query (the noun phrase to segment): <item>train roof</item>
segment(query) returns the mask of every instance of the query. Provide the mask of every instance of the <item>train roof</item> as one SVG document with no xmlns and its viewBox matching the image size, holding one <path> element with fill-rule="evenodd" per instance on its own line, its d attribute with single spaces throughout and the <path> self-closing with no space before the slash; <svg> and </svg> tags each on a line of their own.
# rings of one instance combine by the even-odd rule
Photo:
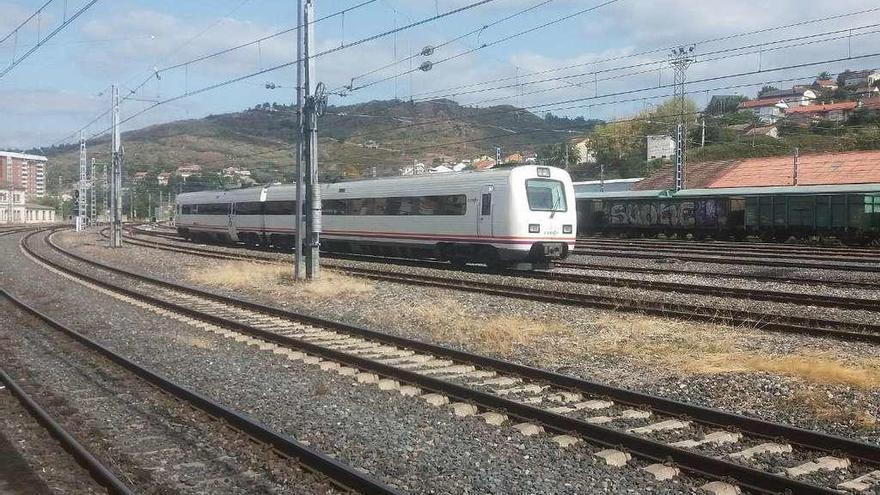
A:
<svg viewBox="0 0 880 495">
<path fill-rule="evenodd" d="M 598 192 L 584 192 L 576 194 L 576 199 L 649 199 L 678 198 L 748 196 L 818 194 L 850 194 L 873 193 L 880 194 L 880 183 L 859 184 L 817 185 L 726 188 L 714 188 L 686 189 L 676 193 L 670 190 L 642 190 L 611 192 L 602 193 Z"/>
<path fill-rule="evenodd" d="M 339 192 L 347 190 L 350 194 L 370 191 L 379 193 L 384 191 L 435 186 L 447 186 L 466 183 L 506 179 L 513 175 L 532 177 L 538 177 L 537 168 L 549 168 L 554 177 L 567 176 L 566 172 L 560 168 L 535 165 L 523 165 L 480 171 L 467 171 L 436 174 L 427 174 L 327 183 L 320 184 L 325 191 Z M 178 195 L 178 203 L 197 203 L 219 201 L 251 200 L 265 190 L 270 199 L 280 195 L 292 197 L 295 184 L 276 184 L 269 186 L 261 186 L 241 189 L 204 191 L 188 193 Z"/>
</svg>

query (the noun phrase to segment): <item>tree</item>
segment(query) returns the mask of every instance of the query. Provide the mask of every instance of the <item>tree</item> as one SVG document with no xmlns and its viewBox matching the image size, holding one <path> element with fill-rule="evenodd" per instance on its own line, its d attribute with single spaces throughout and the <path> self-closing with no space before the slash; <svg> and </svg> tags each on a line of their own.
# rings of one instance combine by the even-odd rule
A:
<svg viewBox="0 0 880 495">
<path fill-rule="evenodd" d="M 568 167 L 575 165 L 580 163 L 580 151 L 569 141 L 555 145 L 548 145 L 542 148 L 538 154 L 540 160 L 542 160 L 545 164 L 562 168 L 566 168 L 566 146 L 568 146 Z"/>
<path fill-rule="evenodd" d="M 778 88 L 773 86 L 767 85 L 766 85 L 762 87 L 762 88 L 758 93 L 758 98 L 762 97 L 766 94 L 773 91 L 778 91 Z"/>
<path fill-rule="evenodd" d="M 831 75 L 830 73 L 826 71 L 822 71 L 818 76 L 817 78 L 821 80 L 826 80 L 831 79 Z"/>
</svg>

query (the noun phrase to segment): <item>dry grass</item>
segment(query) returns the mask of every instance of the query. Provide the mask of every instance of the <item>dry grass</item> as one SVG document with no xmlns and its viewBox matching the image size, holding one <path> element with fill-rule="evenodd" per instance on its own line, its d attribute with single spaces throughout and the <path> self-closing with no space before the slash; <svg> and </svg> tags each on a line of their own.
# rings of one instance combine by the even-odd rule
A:
<svg viewBox="0 0 880 495">
<path fill-rule="evenodd" d="M 393 308 L 373 313 L 370 319 L 378 325 L 398 324 L 403 321 L 422 329 L 438 340 L 474 347 L 481 352 L 488 352 L 507 357 L 513 355 L 520 347 L 536 348 L 545 347 L 552 342 L 554 338 L 571 332 L 563 323 L 552 321 L 539 321 L 516 317 L 501 316 L 487 317 L 470 314 L 452 299 L 440 299 L 412 307 L 402 308 Z"/>
<path fill-rule="evenodd" d="M 816 418 L 826 421 L 852 424 L 860 428 L 868 430 L 876 427 L 878 422 L 877 417 L 867 410 L 856 407 L 851 404 L 843 404 L 832 395 L 827 392 L 814 388 L 805 388 L 794 393 L 790 400 L 789 405 L 802 407 L 810 411 Z"/>
<path fill-rule="evenodd" d="M 762 372 L 798 379 L 806 383 L 842 385 L 865 390 L 880 389 L 880 359 L 863 359 L 836 355 L 829 352 L 808 352 L 776 355 L 754 350 L 754 342 L 767 336 L 758 330 L 736 329 L 708 324 L 699 324 L 632 315 L 604 315 L 595 322 L 596 333 L 583 332 L 559 321 L 541 321 L 510 316 L 486 316 L 466 310 L 453 299 L 440 299 L 411 307 L 383 309 L 372 312 L 370 319 L 374 324 L 385 326 L 403 323 L 428 334 L 437 340 L 466 346 L 478 352 L 487 352 L 510 357 L 521 347 L 531 354 L 537 354 L 546 362 L 589 360 L 594 355 L 619 356 L 641 363 L 689 374 L 751 373 Z"/>
<path fill-rule="evenodd" d="M 286 296 L 293 295 L 309 299 L 323 299 L 341 297 L 360 297 L 373 291 L 373 285 L 361 279 L 347 276 L 327 270 L 322 270 L 320 279 L 310 282 L 297 282 L 293 280 L 291 267 L 247 262 L 227 262 L 214 267 L 189 270 L 188 276 L 190 280 L 197 283 L 233 289 L 267 291 L 273 294 Z"/>
<path fill-rule="evenodd" d="M 685 373 L 706 374 L 733 372 L 763 372 L 796 378 L 807 382 L 843 385 L 863 389 L 880 389 L 880 359 L 855 359 L 826 352 L 800 353 L 777 355 L 742 349 L 742 343 L 759 336 L 760 331 L 744 329 L 733 330 L 721 326 L 680 322 L 636 316 L 604 316 L 597 321 L 598 333 L 587 339 L 594 352 L 613 355 L 622 355 L 665 365 L 671 365 Z"/>
</svg>

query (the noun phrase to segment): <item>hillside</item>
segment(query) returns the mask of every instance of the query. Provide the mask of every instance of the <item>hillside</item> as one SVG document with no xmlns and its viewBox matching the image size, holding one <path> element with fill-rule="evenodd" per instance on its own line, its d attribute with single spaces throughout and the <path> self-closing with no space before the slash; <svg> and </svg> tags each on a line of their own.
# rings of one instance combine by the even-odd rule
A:
<svg viewBox="0 0 880 495">
<path fill-rule="evenodd" d="M 356 176 L 370 172 L 374 165 L 379 174 L 393 174 L 402 165 L 419 161 L 430 165 L 434 159 L 446 157 L 459 160 L 485 154 L 494 155 L 494 145 L 501 145 L 507 154 L 563 141 L 568 134 L 558 132 L 561 128 L 587 132 L 592 124 L 581 119 L 542 118 L 532 113 L 509 106 L 478 108 L 463 107 L 448 99 L 414 103 L 392 100 L 328 108 L 326 114 L 319 121 L 321 171 L 326 176 Z M 160 172 L 173 170 L 184 163 L 201 165 L 205 171 L 216 171 L 234 164 L 251 170 L 257 182 L 291 179 L 292 159 L 288 148 L 292 146 L 296 115 L 290 106 L 264 104 L 245 111 L 163 124 L 123 133 L 126 174 L 136 171 Z M 57 186 L 59 172 L 67 185 L 78 178 L 78 145 L 68 145 L 43 151 L 51 159 L 47 177 L 50 187 Z M 109 140 L 103 138 L 89 143 L 89 156 L 103 162 L 109 160 Z"/>
</svg>

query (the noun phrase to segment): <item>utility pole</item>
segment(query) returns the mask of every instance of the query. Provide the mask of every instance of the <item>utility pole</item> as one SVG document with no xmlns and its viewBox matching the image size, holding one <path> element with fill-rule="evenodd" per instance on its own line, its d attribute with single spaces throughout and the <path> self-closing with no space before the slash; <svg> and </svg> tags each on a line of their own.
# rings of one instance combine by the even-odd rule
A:
<svg viewBox="0 0 880 495">
<path fill-rule="evenodd" d="M 296 164 L 296 199 L 295 203 L 296 207 L 295 218 L 296 223 L 295 232 L 295 257 L 294 276 L 297 281 L 303 280 L 305 276 L 305 271 L 303 255 L 304 237 L 304 221 L 303 214 L 305 197 L 304 170 L 303 164 L 305 135 L 304 134 L 304 95 L 305 91 L 304 84 L 304 26 L 303 22 L 304 16 L 304 9 L 303 0 L 298 0 L 297 21 L 297 109 L 298 121 L 295 164 Z"/>
<path fill-rule="evenodd" d="M 701 140 L 701 148 L 705 147 L 706 133 L 706 128 L 705 117 L 703 117 L 701 123 L 702 127 Z"/>
<path fill-rule="evenodd" d="M 110 192 L 111 212 L 112 216 L 111 225 L 110 247 L 117 248 L 122 246 L 122 169 L 123 154 L 121 146 L 120 123 L 119 90 L 117 86 L 113 84 L 112 91 L 112 134 L 110 188 Z"/>
<path fill-rule="evenodd" d="M 799 148 L 795 146 L 794 150 L 793 163 L 793 185 L 798 187 L 799 178 L 798 176 L 799 172 L 798 168 L 799 152 Z"/>
<path fill-rule="evenodd" d="M 89 207 L 89 226 L 95 226 L 97 223 L 97 198 L 96 161 L 94 157 L 91 160 L 89 187 L 89 200 L 90 198 Z"/>
<path fill-rule="evenodd" d="M 79 180 L 78 189 L 78 199 L 77 216 L 75 220 L 75 230 L 78 232 L 85 230 L 87 219 L 86 214 L 88 202 L 88 192 L 87 183 L 88 179 L 87 158 L 87 153 L 85 135 L 84 131 L 80 131 L 80 138 Z"/>
<path fill-rule="evenodd" d="M 604 163 L 600 163 L 600 192 L 604 193 L 605 191 L 605 167 Z"/>
<path fill-rule="evenodd" d="M 674 184 L 675 191 L 681 191 L 684 187 L 685 159 L 685 140 L 686 136 L 685 119 L 685 92 L 686 72 L 688 68 L 695 60 L 693 54 L 695 47 L 692 46 L 688 48 L 681 47 L 672 50 L 670 57 L 670 63 L 674 70 L 674 88 L 675 98 L 678 102 L 679 109 L 678 122 L 676 132 L 676 158 Z"/>
<path fill-rule="evenodd" d="M 496 145 L 495 148 L 495 166 L 497 167 L 501 162 L 501 150 L 502 150 L 501 146 Z"/>
<path fill-rule="evenodd" d="M 569 143 L 567 139 L 564 143 L 564 169 L 567 170 L 569 169 Z"/>
<path fill-rule="evenodd" d="M 304 176 L 305 204 L 309 206 L 309 213 L 305 219 L 306 234 L 304 251 L 306 279 L 314 279 L 319 276 L 320 264 L 321 200 L 320 185 L 318 181 L 318 151 L 317 120 L 324 112 L 326 105 L 325 87 L 323 83 L 312 84 L 315 79 L 314 61 L 309 54 L 314 42 L 314 0 L 301 0 L 305 2 L 302 14 L 301 32 L 303 30 L 303 89 L 305 93 L 305 99 L 303 107 L 307 134 L 305 140 L 306 155 Z"/>
<path fill-rule="evenodd" d="M 111 207 L 109 177 L 109 164 L 104 163 L 102 169 L 102 186 L 103 194 L 102 198 L 103 202 L 103 209 L 104 219 L 108 224 L 111 223 Z"/>
</svg>

